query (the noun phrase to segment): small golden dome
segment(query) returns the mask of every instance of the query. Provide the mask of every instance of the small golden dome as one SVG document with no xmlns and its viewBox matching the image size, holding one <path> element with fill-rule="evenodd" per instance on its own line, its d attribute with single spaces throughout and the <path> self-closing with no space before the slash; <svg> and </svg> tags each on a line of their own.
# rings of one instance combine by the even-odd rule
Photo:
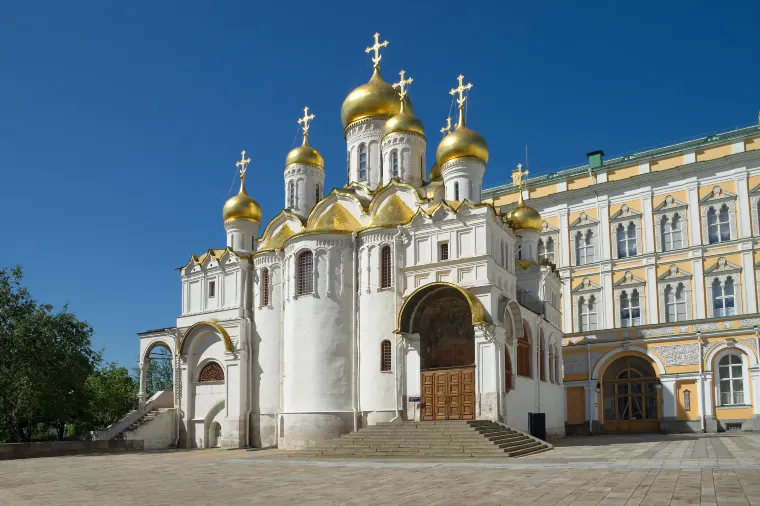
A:
<svg viewBox="0 0 760 506">
<path fill-rule="evenodd" d="M 324 162 L 323 158 L 319 152 L 310 146 L 308 144 L 308 134 L 305 134 L 304 136 L 302 145 L 290 151 L 286 157 L 285 166 L 286 167 L 293 164 L 305 164 L 315 166 L 323 170 L 324 170 Z"/>
<path fill-rule="evenodd" d="M 489 156 L 487 143 L 484 138 L 474 131 L 466 128 L 462 111 L 460 111 L 459 122 L 455 130 L 446 136 L 440 143 L 436 152 L 436 159 L 439 166 L 443 165 L 447 162 L 453 159 L 465 157 L 475 157 L 487 163 Z"/>
<path fill-rule="evenodd" d="M 260 207 L 257 202 L 246 193 L 244 183 L 245 177 L 241 177 L 241 186 L 239 192 L 236 196 L 232 197 L 225 202 L 223 209 L 223 218 L 224 222 L 236 219 L 241 219 L 251 221 L 259 224 L 262 216 Z"/>
<path fill-rule="evenodd" d="M 392 117 L 385 123 L 383 131 L 383 137 L 384 137 L 392 133 L 413 133 L 418 134 L 424 137 L 425 136 L 423 124 L 415 115 L 407 112 L 406 109 L 406 99 L 403 99 L 401 106 L 401 111 Z"/>
<path fill-rule="evenodd" d="M 398 114 L 401 110 L 401 103 L 398 93 L 391 85 L 384 81 L 379 72 L 379 67 L 376 67 L 369 82 L 356 88 L 347 96 L 342 105 L 341 112 L 341 118 L 344 129 L 355 121 L 375 116 L 383 116 L 388 117 Z M 413 108 L 411 102 L 407 101 L 406 108 L 408 113 L 413 114 Z"/>
<path fill-rule="evenodd" d="M 437 180 L 442 178 L 442 177 L 439 164 L 435 162 L 432 167 L 429 174 L 429 181 L 432 181 Z"/>
<path fill-rule="evenodd" d="M 542 219 L 539 213 L 531 207 L 527 206 L 521 196 L 516 208 L 511 211 L 507 216 L 507 220 L 512 229 L 516 231 L 525 230 L 540 232 L 542 224 Z"/>
</svg>

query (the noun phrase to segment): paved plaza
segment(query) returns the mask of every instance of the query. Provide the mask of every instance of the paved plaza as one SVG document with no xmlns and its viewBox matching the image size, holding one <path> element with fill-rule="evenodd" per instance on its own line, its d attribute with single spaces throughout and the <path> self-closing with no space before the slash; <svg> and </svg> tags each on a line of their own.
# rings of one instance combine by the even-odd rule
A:
<svg viewBox="0 0 760 506">
<path fill-rule="evenodd" d="M 0 505 L 119 505 L 368 504 L 435 504 L 464 506 L 472 504 L 545 505 L 760 505 L 760 434 L 730 434 L 718 436 L 686 435 L 646 435 L 575 437 L 560 440 L 554 450 L 524 458 L 456 461 L 382 460 L 303 460 L 279 451 L 207 450 L 32 459 L 0 462 Z"/>
</svg>

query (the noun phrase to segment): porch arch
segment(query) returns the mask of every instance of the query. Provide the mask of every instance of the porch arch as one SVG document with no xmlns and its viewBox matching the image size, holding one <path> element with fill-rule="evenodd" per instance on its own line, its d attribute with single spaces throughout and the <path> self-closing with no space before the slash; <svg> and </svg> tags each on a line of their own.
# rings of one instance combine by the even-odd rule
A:
<svg viewBox="0 0 760 506">
<path fill-rule="evenodd" d="M 488 316 L 484 306 L 474 294 L 468 290 L 454 284 L 443 282 L 434 282 L 422 286 L 414 290 L 405 300 L 397 317 L 397 326 L 396 333 L 405 334 L 415 333 L 417 331 L 413 329 L 413 317 L 418 307 L 422 305 L 423 300 L 437 292 L 445 290 L 456 290 L 464 297 L 468 304 L 471 312 L 472 326 L 488 325 Z"/>
<path fill-rule="evenodd" d="M 185 349 L 185 345 L 196 331 L 205 327 L 209 327 L 218 334 L 224 343 L 225 349 L 228 353 L 233 351 L 231 339 L 226 330 L 220 325 L 214 322 L 208 321 L 202 321 L 204 322 L 199 322 L 192 325 L 185 331 L 178 347 L 177 354 L 181 355 Z"/>
<path fill-rule="evenodd" d="M 638 347 L 629 347 L 627 350 L 623 348 L 615 349 L 610 351 L 600 358 L 593 370 L 592 379 L 599 379 L 601 373 L 603 373 L 604 369 L 616 359 L 626 355 L 633 355 L 640 354 L 646 356 L 653 364 L 658 372 L 658 376 L 666 374 L 664 365 L 657 355 L 647 349 Z"/>
</svg>

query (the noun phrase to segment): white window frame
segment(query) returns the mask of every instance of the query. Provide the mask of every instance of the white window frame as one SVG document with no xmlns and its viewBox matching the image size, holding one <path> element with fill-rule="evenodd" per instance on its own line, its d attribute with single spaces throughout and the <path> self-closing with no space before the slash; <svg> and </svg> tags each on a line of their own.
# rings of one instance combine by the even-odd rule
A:
<svg viewBox="0 0 760 506">
<path fill-rule="evenodd" d="M 620 327 L 625 328 L 640 326 L 642 322 L 642 297 L 637 288 L 633 288 L 629 290 L 621 290 L 620 294 L 617 299 L 619 303 L 618 313 L 621 322 Z M 639 316 L 636 319 L 633 315 L 634 309 L 638 309 Z M 633 305 L 634 293 L 638 301 L 638 305 Z M 624 309 L 623 304 L 623 300 L 627 300 L 628 307 Z M 624 311 L 629 312 L 627 317 L 623 314 Z"/>
<path fill-rule="evenodd" d="M 367 181 L 369 174 L 369 147 L 366 143 L 362 143 L 358 145 L 357 156 L 357 173 L 359 181 Z M 364 149 L 364 163 L 362 160 L 362 146 Z M 362 163 L 364 164 L 362 167 Z"/>
<path fill-rule="evenodd" d="M 604 312 L 598 309 L 603 306 L 602 291 L 601 287 L 590 282 L 589 278 L 584 278 L 580 285 L 574 289 L 571 299 L 573 307 L 573 324 L 575 332 L 589 332 L 599 330 L 604 328 Z M 596 314 L 596 325 L 595 329 L 583 329 L 582 322 L 582 314 Z M 587 309 L 589 298 L 594 296 L 594 303 L 596 311 L 593 313 L 583 312 L 581 308 L 581 302 Z"/>
<path fill-rule="evenodd" d="M 663 323 L 672 323 L 683 321 L 678 319 L 673 322 L 668 320 L 667 306 L 665 300 L 666 291 L 669 286 L 673 289 L 672 293 L 675 295 L 679 284 L 683 284 L 684 290 L 685 314 L 685 322 L 693 318 L 692 314 L 693 306 L 692 297 L 691 274 L 679 269 L 675 265 L 671 265 L 669 271 L 658 278 L 658 295 L 660 316 Z"/>
<path fill-rule="evenodd" d="M 743 314 L 742 299 L 742 284 L 741 267 L 727 262 L 725 258 L 720 257 L 716 264 L 705 271 L 705 288 L 707 292 L 707 317 L 712 318 L 718 316 L 733 316 Z M 722 288 L 725 288 L 725 284 L 729 277 L 732 279 L 734 286 L 734 315 L 715 315 L 714 306 L 714 301 L 713 284 L 717 280 Z"/>
<path fill-rule="evenodd" d="M 656 232 L 655 236 L 657 251 L 662 252 L 676 251 L 689 247 L 688 232 L 688 206 L 684 203 L 679 201 L 668 195 L 663 203 L 660 204 L 654 211 Z M 677 214 L 681 223 L 681 240 L 682 244 L 681 248 L 675 249 L 665 249 L 664 236 L 663 238 L 662 224 L 663 220 L 667 218 L 668 222 L 672 224 L 673 220 Z"/>
<path fill-rule="evenodd" d="M 627 292 L 629 299 L 633 290 L 638 291 L 640 314 L 638 325 L 647 325 L 645 309 L 646 307 L 646 292 L 645 287 L 646 285 L 644 281 L 632 275 L 631 271 L 627 271 L 622 279 L 618 281 L 614 284 L 613 296 L 618 306 L 615 312 L 615 324 L 616 328 L 623 328 L 622 308 L 620 303 L 623 292 Z"/>
<path fill-rule="evenodd" d="M 720 352 L 714 359 L 714 366 L 715 378 L 714 376 L 715 401 L 717 407 L 734 407 L 736 406 L 743 407 L 751 405 L 750 390 L 749 366 L 747 355 L 736 349 L 729 348 Z M 741 377 L 734 377 L 732 373 L 729 378 L 731 381 L 731 403 L 723 403 L 721 392 L 722 394 L 721 381 L 723 377 L 721 374 L 721 368 L 720 361 L 729 356 L 735 356 L 739 358 L 742 371 Z M 734 397 L 733 380 L 742 379 L 742 404 L 735 403 L 733 397 Z M 728 370 L 732 372 L 732 368 L 737 364 L 728 365 Z"/>
<path fill-rule="evenodd" d="M 705 245 L 722 243 L 731 241 L 737 239 L 736 228 L 736 195 L 725 191 L 716 185 L 710 193 L 700 201 L 700 212 L 702 228 L 702 241 Z M 719 228 L 718 240 L 711 243 L 709 233 L 711 229 L 708 223 L 708 215 L 711 209 L 715 211 L 716 220 L 719 220 L 719 216 L 721 209 L 725 204 L 728 216 L 729 239 L 722 239 Z M 723 222 L 718 221 L 718 226 Z"/>
<path fill-rule="evenodd" d="M 400 155 L 398 150 L 394 149 L 391 153 L 391 158 L 392 178 L 400 178 Z"/>
<path fill-rule="evenodd" d="M 573 266 L 580 266 L 592 264 L 599 261 L 599 225 L 598 221 L 591 219 L 584 211 L 570 228 L 570 234 L 572 259 L 571 259 Z M 592 241 L 587 245 L 580 246 L 584 249 L 583 263 L 580 262 L 580 250 L 577 242 L 579 231 L 581 234 L 581 239 L 585 242 L 590 231 L 592 235 Z M 593 255 L 593 260 L 589 261 L 589 250 Z"/>
<path fill-rule="evenodd" d="M 624 203 L 618 211 L 610 219 L 611 237 L 614 242 L 612 254 L 614 259 L 630 258 L 638 256 L 642 254 L 642 237 L 641 212 L 631 209 Z M 618 230 L 621 224 L 623 226 L 623 230 L 625 249 L 625 254 L 621 256 L 619 251 L 620 241 L 618 235 Z M 631 255 L 631 245 L 634 251 Z"/>
</svg>

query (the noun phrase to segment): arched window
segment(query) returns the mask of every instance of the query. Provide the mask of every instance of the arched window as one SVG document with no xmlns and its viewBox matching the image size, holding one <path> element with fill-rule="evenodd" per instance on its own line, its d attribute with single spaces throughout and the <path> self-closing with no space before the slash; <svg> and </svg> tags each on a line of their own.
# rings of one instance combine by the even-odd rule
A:
<svg viewBox="0 0 760 506">
<path fill-rule="evenodd" d="M 546 370 L 545 372 L 546 366 L 545 361 L 546 355 L 545 344 L 545 340 L 543 335 L 541 335 L 539 341 L 539 377 L 541 381 L 546 381 Z"/>
<path fill-rule="evenodd" d="M 295 185 L 294 181 L 290 181 L 288 187 L 288 207 L 290 208 L 294 208 L 295 206 Z"/>
<path fill-rule="evenodd" d="M 347 151 L 346 165 L 347 171 L 347 182 L 351 180 L 350 160 L 350 151 Z"/>
<path fill-rule="evenodd" d="M 665 289 L 664 294 L 666 314 L 666 322 L 673 322 L 684 321 L 687 319 L 686 310 L 685 289 L 683 284 L 679 283 L 675 289 L 669 284 Z"/>
<path fill-rule="evenodd" d="M 683 393 L 684 401 L 684 411 L 690 411 L 691 409 L 691 404 L 690 400 L 691 392 L 688 390 L 684 390 L 684 395 Z"/>
<path fill-rule="evenodd" d="M 392 173 L 392 177 L 397 178 L 399 177 L 399 155 L 397 150 L 394 150 L 391 155 Z"/>
<path fill-rule="evenodd" d="M 381 248 L 380 255 L 380 288 L 390 288 L 392 281 L 392 263 L 391 248 L 388 244 Z"/>
<path fill-rule="evenodd" d="M 304 251 L 298 256 L 297 263 L 297 294 L 307 294 L 313 292 L 313 253 L 310 251 Z"/>
<path fill-rule="evenodd" d="M 742 356 L 737 353 L 730 353 L 721 358 L 718 365 L 718 376 L 719 380 L 718 387 L 720 406 L 733 405 L 745 405 L 744 372 L 744 366 Z"/>
<path fill-rule="evenodd" d="M 710 207 L 707 213 L 708 229 L 708 240 L 710 244 L 728 241 L 731 240 L 730 228 L 729 207 L 724 203 L 716 213 L 715 207 Z"/>
<path fill-rule="evenodd" d="M 684 246 L 683 240 L 682 221 L 681 216 L 677 213 L 673 215 L 672 220 L 667 217 L 664 217 L 661 222 L 661 228 L 663 251 L 671 251 L 683 248 Z"/>
<path fill-rule="evenodd" d="M 260 281 L 260 298 L 262 306 L 268 306 L 270 302 L 270 280 L 269 273 L 268 269 L 264 268 L 261 272 Z"/>
<path fill-rule="evenodd" d="M 383 340 L 381 343 L 381 366 L 380 370 L 383 372 L 392 371 L 392 346 L 390 340 Z"/>
<path fill-rule="evenodd" d="M 617 228 L 618 258 L 625 258 L 637 255 L 636 240 L 636 229 L 634 223 L 629 223 L 627 227 L 621 223 Z"/>
<path fill-rule="evenodd" d="M 731 316 L 736 315 L 734 282 L 732 277 L 728 277 L 722 285 L 719 278 L 715 279 L 712 284 L 712 290 L 713 316 Z"/>
<path fill-rule="evenodd" d="M 315 202 L 319 202 L 321 198 L 321 189 L 319 184 L 316 184 L 315 194 L 315 198 L 316 198 Z"/>
<path fill-rule="evenodd" d="M 517 338 L 517 375 L 531 378 L 531 346 L 527 329 L 527 325 L 523 322 L 523 337 Z"/>
<path fill-rule="evenodd" d="M 359 179 L 363 181 L 367 179 L 367 171 L 368 161 L 367 148 L 366 144 L 360 144 L 359 149 Z"/>
<path fill-rule="evenodd" d="M 593 330 L 597 330 L 598 317 L 595 296 L 592 295 L 587 298 L 581 297 L 578 302 L 579 328 L 580 333 Z"/>
<path fill-rule="evenodd" d="M 508 391 L 513 389 L 513 373 L 511 357 L 509 351 L 509 347 L 505 345 L 505 390 Z"/>
<path fill-rule="evenodd" d="M 579 231 L 576 235 L 576 261 L 577 265 L 585 265 L 594 262 L 594 235 L 592 230 L 588 230 L 585 235 Z"/>
<path fill-rule="evenodd" d="M 638 290 L 634 289 L 631 293 L 630 298 L 626 291 L 623 291 L 620 295 L 620 307 L 621 327 L 630 327 L 640 325 L 641 321 L 640 314 L 640 302 Z"/>
<path fill-rule="evenodd" d="M 221 366 L 216 362 L 208 362 L 202 369 L 199 375 L 198 380 L 200 382 L 205 382 L 224 381 L 224 372 Z"/>
<path fill-rule="evenodd" d="M 555 263 L 554 244 L 554 240 L 551 236 L 545 239 L 539 239 L 537 248 L 539 260 L 539 262 L 544 264 L 551 263 Z"/>
<path fill-rule="evenodd" d="M 454 184 L 454 199 L 455 201 L 459 201 L 459 184 L 460 183 L 456 182 Z"/>
</svg>

